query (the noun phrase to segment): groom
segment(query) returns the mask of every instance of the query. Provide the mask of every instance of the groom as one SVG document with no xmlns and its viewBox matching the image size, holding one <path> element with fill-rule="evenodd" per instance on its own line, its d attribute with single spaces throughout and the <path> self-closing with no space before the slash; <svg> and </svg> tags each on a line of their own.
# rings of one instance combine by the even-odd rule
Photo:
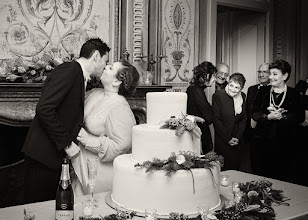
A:
<svg viewBox="0 0 308 220">
<path fill-rule="evenodd" d="M 94 38 L 87 41 L 82 45 L 79 58 L 71 62 L 64 63 L 56 67 L 49 75 L 44 84 L 41 95 L 36 107 L 36 114 L 30 127 L 22 149 L 25 154 L 25 203 L 29 203 L 38 202 L 55 199 L 56 192 L 60 177 L 63 158 L 67 156 L 71 158 L 78 156 L 80 149 L 75 143 L 78 143 L 76 138 L 83 123 L 85 91 L 86 85 L 91 76 L 100 78 L 109 60 L 109 54 L 110 48 L 103 41 L 98 38 Z"/>
</svg>

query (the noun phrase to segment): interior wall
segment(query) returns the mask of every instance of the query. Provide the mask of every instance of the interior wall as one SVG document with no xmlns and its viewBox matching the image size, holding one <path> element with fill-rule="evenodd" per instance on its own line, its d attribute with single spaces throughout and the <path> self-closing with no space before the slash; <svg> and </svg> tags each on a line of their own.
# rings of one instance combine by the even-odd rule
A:
<svg viewBox="0 0 308 220">
<path fill-rule="evenodd" d="M 239 72 L 245 75 L 246 81 L 243 92 L 247 93 L 248 87 L 258 83 L 256 71 L 260 64 L 266 62 L 265 39 L 266 39 L 265 24 L 266 18 L 265 20 L 266 13 L 257 11 L 240 9 L 232 7 L 218 6 L 217 23 L 217 33 L 216 37 L 217 41 L 216 56 L 216 65 L 222 62 L 228 64 L 230 68 L 230 73 Z"/>
<path fill-rule="evenodd" d="M 287 61 L 291 64 L 292 69 L 290 78 L 287 83 L 290 86 L 294 87 L 298 81 L 302 79 L 304 80 L 308 78 L 308 42 L 307 44 L 308 34 L 307 28 L 308 22 L 308 17 L 307 13 L 308 7 L 307 1 L 301 0 L 294 1 L 292 0 L 273 0 L 273 60 L 278 59 L 283 59 Z"/>
<path fill-rule="evenodd" d="M 299 71 L 298 69 L 299 75 L 298 80 L 307 80 L 308 78 L 308 40 L 307 42 L 308 36 L 308 12 L 307 14 L 308 8 L 308 1 L 306 0 L 301 0 L 301 4 L 299 5 L 299 9 L 300 13 L 299 14 L 300 18 L 299 23 L 300 21 L 298 35 L 300 38 L 300 43 L 298 47 L 299 49 L 299 53 L 298 51 L 299 57 L 299 62 L 298 67 L 299 65 Z"/>
<path fill-rule="evenodd" d="M 257 56 L 258 46 L 257 39 L 258 27 L 255 25 L 244 23 L 246 24 L 236 24 L 240 26 L 233 34 L 232 51 L 232 56 L 231 73 L 238 72 L 242 73 L 246 77 L 246 82 L 244 87 L 243 92 L 247 94 L 247 90 L 249 86 L 257 84 L 256 83 Z M 243 20 L 237 22 L 241 23 Z"/>
</svg>

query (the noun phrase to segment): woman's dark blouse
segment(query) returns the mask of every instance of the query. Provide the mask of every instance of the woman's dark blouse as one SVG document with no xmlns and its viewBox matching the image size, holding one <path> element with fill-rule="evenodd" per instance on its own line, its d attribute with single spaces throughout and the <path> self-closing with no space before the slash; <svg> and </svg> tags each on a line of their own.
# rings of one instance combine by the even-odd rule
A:
<svg viewBox="0 0 308 220">
<path fill-rule="evenodd" d="M 212 108 L 205 95 L 204 90 L 207 87 L 194 84 L 193 84 L 188 87 L 186 92 L 188 97 L 187 102 L 187 113 L 191 115 L 194 115 L 200 117 L 204 119 L 206 124 L 209 125 L 212 123 L 213 113 Z"/>
<path fill-rule="evenodd" d="M 206 121 L 203 123 L 198 123 L 199 128 L 200 127 L 202 134 L 201 139 L 202 143 L 202 147 L 203 153 L 207 153 L 213 149 L 213 144 L 211 134 L 209 127 L 209 126 L 212 122 L 213 118 L 213 113 L 211 105 L 210 105 L 204 92 L 205 86 L 195 85 L 197 84 L 191 84 L 187 89 L 186 94 L 187 92 L 187 114 L 197 116 L 202 118 Z"/>
<path fill-rule="evenodd" d="M 270 112 L 266 109 L 269 107 L 270 101 L 271 86 L 269 86 L 265 89 L 264 89 L 258 93 L 253 103 L 252 117 L 257 123 L 256 130 L 256 134 L 259 136 L 266 137 L 271 139 L 278 136 L 282 137 L 289 134 L 291 129 L 298 124 L 303 121 L 305 117 L 305 113 L 301 105 L 299 92 L 292 88 L 287 86 L 287 91 L 285 99 L 281 106 L 281 107 L 288 111 L 285 114 L 285 119 L 277 120 L 268 120 L 267 116 Z M 281 94 L 274 103 L 279 103 L 282 99 L 283 94 Z"/>
</svg>

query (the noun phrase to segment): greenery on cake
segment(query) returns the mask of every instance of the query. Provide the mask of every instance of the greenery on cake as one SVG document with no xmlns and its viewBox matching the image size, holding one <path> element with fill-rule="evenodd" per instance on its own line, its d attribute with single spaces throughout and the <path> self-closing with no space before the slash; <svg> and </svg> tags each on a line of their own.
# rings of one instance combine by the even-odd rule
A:
<svg viewBox="0 0 308 220">
<path fill-rule="evenodd" d="M 196 136 L 196 137 L 200 138 L 201 134 L 202 133 L 200 129 L 197 125 L 197 122 L 203 123 L 204 121 L 205 120 L 197 116 L 194 116 L 182 113 L 179 117 L 172 116 L 164 122 L 164 124 L 159 128 L 164 129 L 170 129 L 175 130 L 175 134 L 178 136 L 182 135 L 183 134 L 185 130 L 190 132 L 191 134 Z"/>
<path fill-rule="evenodd" d="M 139 163 L 135 164 L 135 167 L 140 168 L 144 168 L 146 172 L 151 172 L 159 170 L 162 170 L 166 172 L 166 176 L 170 176 L 174 173 L 179 170 L 190 170 L 196 168 L 204 168 L 209 169 L 214 167 L 219 162 L 222 167 L 224 160 L 222 156 L 218 155 L 214 152 L 210 152 L 204 155 L 197 155 L 193 152 L 189 151 L 180 151 L 177 155 L 172 151 L 170 158 L 163 160 L 155 157 L 152 161 L 144 161 L 143 163 Z"/>
</svg>

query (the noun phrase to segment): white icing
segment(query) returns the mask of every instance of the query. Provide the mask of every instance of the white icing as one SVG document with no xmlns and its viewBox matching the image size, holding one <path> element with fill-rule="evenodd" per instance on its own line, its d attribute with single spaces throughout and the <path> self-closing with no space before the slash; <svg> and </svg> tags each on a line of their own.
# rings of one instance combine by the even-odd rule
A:
<svg viewBox="0 0 308 220">
<path fill-rule="evenodd" d="M 150 125 L 157 125 L 168 119 L 172 116 L 176 116 L 177 117 L 181 115 L 182 114 L 186 114 L 187 104 L 187 94 L 183 92 L 150 92 L 146 94 L 146 100 L 147 108 L 146 106 L 147 116 L 147 124 Z"/>
<path fill-rule="evenodd" d="M 200 147 L 201 143 L 200 138 L 193 136 L 190 132 L 186 131 L 180 136 L 175 136 L 175 130 L 165 129 L 161 129 L 157 126 L 149 126 L 145 124 L 141 124 L 133 127 L 132 138 L 132 156 L 134 160 L 142 162 L 147 160 L 151 160 L 154 158 L 164 159 L 168 159 L 172 152 L 178 153 L 180 151 L 190 151 L 194 152 L 198 155 L 200 155 Z"/>
<path fill-rule="evenodd" d="M 133 209 L 123 205 L 124 204 L 121 204 L 115 201 L 112 194 L 111 195 L 110 194 L 111 198 L 111 199 L 113 203 L 120 207 L 130 211 L 134 211 L 140 213 L 144 213 L 145 211 L 146 210 Z M 217 205 L 209 209 L 209 211 L 212 211 L 218 208 L 221 204 L 221 200 L 219 197 L 219 201 Z M 182 214 L 189 215 L 196 215 L 200 213 L 196 212 L 190 212 L 188 213 L 184 213 Z M 165 216 L 169 216 L 170 213 L 157 213 L 158 215 Z"/>
</svg>

